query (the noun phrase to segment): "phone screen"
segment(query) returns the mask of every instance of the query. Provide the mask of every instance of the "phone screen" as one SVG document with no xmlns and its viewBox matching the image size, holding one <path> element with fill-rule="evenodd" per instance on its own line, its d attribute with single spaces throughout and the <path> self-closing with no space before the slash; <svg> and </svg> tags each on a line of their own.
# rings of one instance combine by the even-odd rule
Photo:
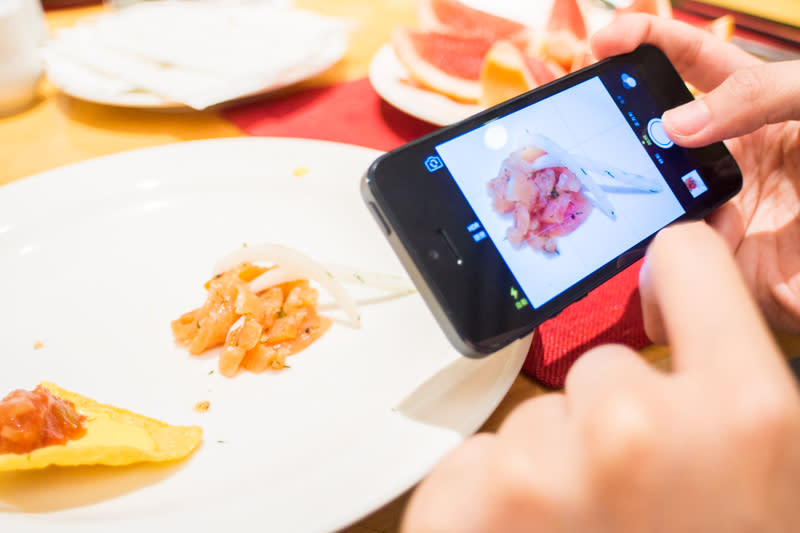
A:
<svg viewBox="0 0 800 533">
<path fill-rule="evenodd" d="M 476 216 L 463 230 L 471 234 L 476 247 L 492 242 L 518 283 L 523 296 L 516 299 L 516 305 L 538 308 L 687 212 L 687 206 L 708 189 L 686 151 L 674 145 L 662 128 L 659 108 L 632 66 L 624 66 L 603 73 L 435 146 L 436 153 L 455 181 Z"/>
</svg>

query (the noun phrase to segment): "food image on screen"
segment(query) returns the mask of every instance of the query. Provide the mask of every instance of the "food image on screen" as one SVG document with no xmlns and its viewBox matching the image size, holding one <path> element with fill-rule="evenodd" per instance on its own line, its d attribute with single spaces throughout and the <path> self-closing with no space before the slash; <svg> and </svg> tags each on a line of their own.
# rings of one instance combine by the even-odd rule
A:
<svg viewBox="0 0 800 533">
<path fill-rule="evenodd" d="M 489 191 L 495 212 L 511 215 L 513 222 L 507 232 L 507 238 L 514 247 L 529 246 L 535 250 L 541 250 L 547 253 L 558 253 L 557 238 L 570 233 L 583 223 L 592 211 L 592 203 L 583 195 L 581 182 L 568 168 L 561 166 L 538 168 L 535 163 L 547 153 L 534 146 L 525 146 L 513 152 L 502 162 L 499 175 L 489 182 Z"/>
<path fill-rule="evenodd" d="M 649 194 L 660 192 L 662 188 L 658 181 L 578 155 L 571 154 L 544 135 L 527 132 L 524 137 L 529 140 L 502 162 L 498 176 L 489 182 L 489 193 L 492 198 L 494 211 L 501 214 L 512 213 L 513 223 L 506 233 L 509 241 L 516 249 L 525 243 L 535 250 L 541 250 L 547 253 L 558 253 L 557 237 L 568 235 L 580 226 L 588 218 L 594 205 L 611 220 L 616 220 L 616 214 L 613 204 L 604 189 L 610 186 L 617 189 L 627 188 L 634 192 Z M 594 175 L 603 182 L 595 181 Z"/>
<path fill-rule="evenodd" d="M 640 126 L 647 123 L 650 111 L 638 106 L 648 98 L 643 83 L 631 89 L 624 86 L 621 74 L 633 71 L 625 67 L 603 77 L 596 76 L 502 116 L 489 120 L 436 146 L 436 152 L 471 209 L 463 221 L 465 232 L 476 224 L 489 239 L 473 239 L 476 247 L 494 246 L 533 308 L 537 309 L 686 212 L 660 169 L 679 148 L 655 149 Z"/>
</svg>

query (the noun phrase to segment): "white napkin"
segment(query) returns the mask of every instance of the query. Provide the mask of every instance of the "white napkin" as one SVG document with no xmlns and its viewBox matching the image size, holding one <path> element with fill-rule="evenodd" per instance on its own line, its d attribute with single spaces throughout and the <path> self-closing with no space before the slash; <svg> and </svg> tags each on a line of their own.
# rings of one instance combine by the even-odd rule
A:
<svg viewBox="0 0 800 533">
<path fill-rule="evenodd" d="M 346 51 L 351 22 L 267 2 L 193 1 L 173 1 L 143 2 L 101 16 L 61 31 L 49 42 L 44 51 L 48 74 L 67 91 L 103 101 L 113 100 L 109 95 L 140 91 L 148 93 L 169 102 L 177 102 L 199 109 L 236 98 L 287 85 L 319 72 L 336 62 Z"/>
<path fill-rule="evenodd" d="M 512 343 L 499 351 L 480 359 L 466 358 L 453 353 L 446 357 L 447 361 L 434 373 L 430 373 L 418 383 L 416 387 L 396 404 L 395 410 L 407 417 L 426 424 L 450 429 L 465 437 L 477 431 L 486 418 L 486 413 L 494 410 L 503 398 L 520 371 L 528 353 L 532 338 L 532 334 Z M 464 414 L 471 411 L 475 414 L 471 417 Z M 485 395 L 477 399 L 476 395 Z"/>
</svg>

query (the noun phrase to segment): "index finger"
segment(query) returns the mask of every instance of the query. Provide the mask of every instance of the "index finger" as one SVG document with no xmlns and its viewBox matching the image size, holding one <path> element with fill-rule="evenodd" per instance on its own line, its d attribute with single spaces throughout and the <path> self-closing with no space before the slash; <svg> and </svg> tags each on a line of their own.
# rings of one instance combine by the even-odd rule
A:
<svg viewBox="0 0 800 533">
<path fill-rule="evenodd" d="M 676 20 L 642 14 L 628 14 L 619 17 L 609 25 L 597 31 L 591 41 L 593 53 L 599 59 L 632 51 L 641 44 L 651 44 L 662 50 L 674 65 L 682 77 L 704 92 L 708 92 L 720 84 L 732 73 L 743 68 L 761 63 L 761 61 L 733 45 L 720 39 L 711 33 Z"/>
<path fill-rule="evenodd" d="M 670 227 L 662 230 L 652 243 L 647 253 L 647 282 L 641 285 L 643 305 L 657 307 L 657 315 L 672 351 L 675 372 L 704 373 L 712 377 L 730 376 L 736 379 L 765 380 L 787 379 L 784 361 L 765 322 L 747 288 L 727 245 L 722 238 L 703 222 L 694 222 Z"/>
</svg>

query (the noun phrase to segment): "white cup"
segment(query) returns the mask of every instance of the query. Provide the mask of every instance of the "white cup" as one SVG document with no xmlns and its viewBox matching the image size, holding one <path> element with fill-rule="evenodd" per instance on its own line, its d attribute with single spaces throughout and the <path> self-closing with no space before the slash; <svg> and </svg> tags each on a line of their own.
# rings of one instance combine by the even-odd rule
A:
<svg viewBox="0 0 800 533">
<path fill-rule="evenodd" d="M 8 115 L 21 110 L 32 103 L 37 95 L 37 89 L 44 70 L 40 50 L 47 37 L 47 28 L 40 0 L 0 0 L 0 116 Z"/>
</svg>

